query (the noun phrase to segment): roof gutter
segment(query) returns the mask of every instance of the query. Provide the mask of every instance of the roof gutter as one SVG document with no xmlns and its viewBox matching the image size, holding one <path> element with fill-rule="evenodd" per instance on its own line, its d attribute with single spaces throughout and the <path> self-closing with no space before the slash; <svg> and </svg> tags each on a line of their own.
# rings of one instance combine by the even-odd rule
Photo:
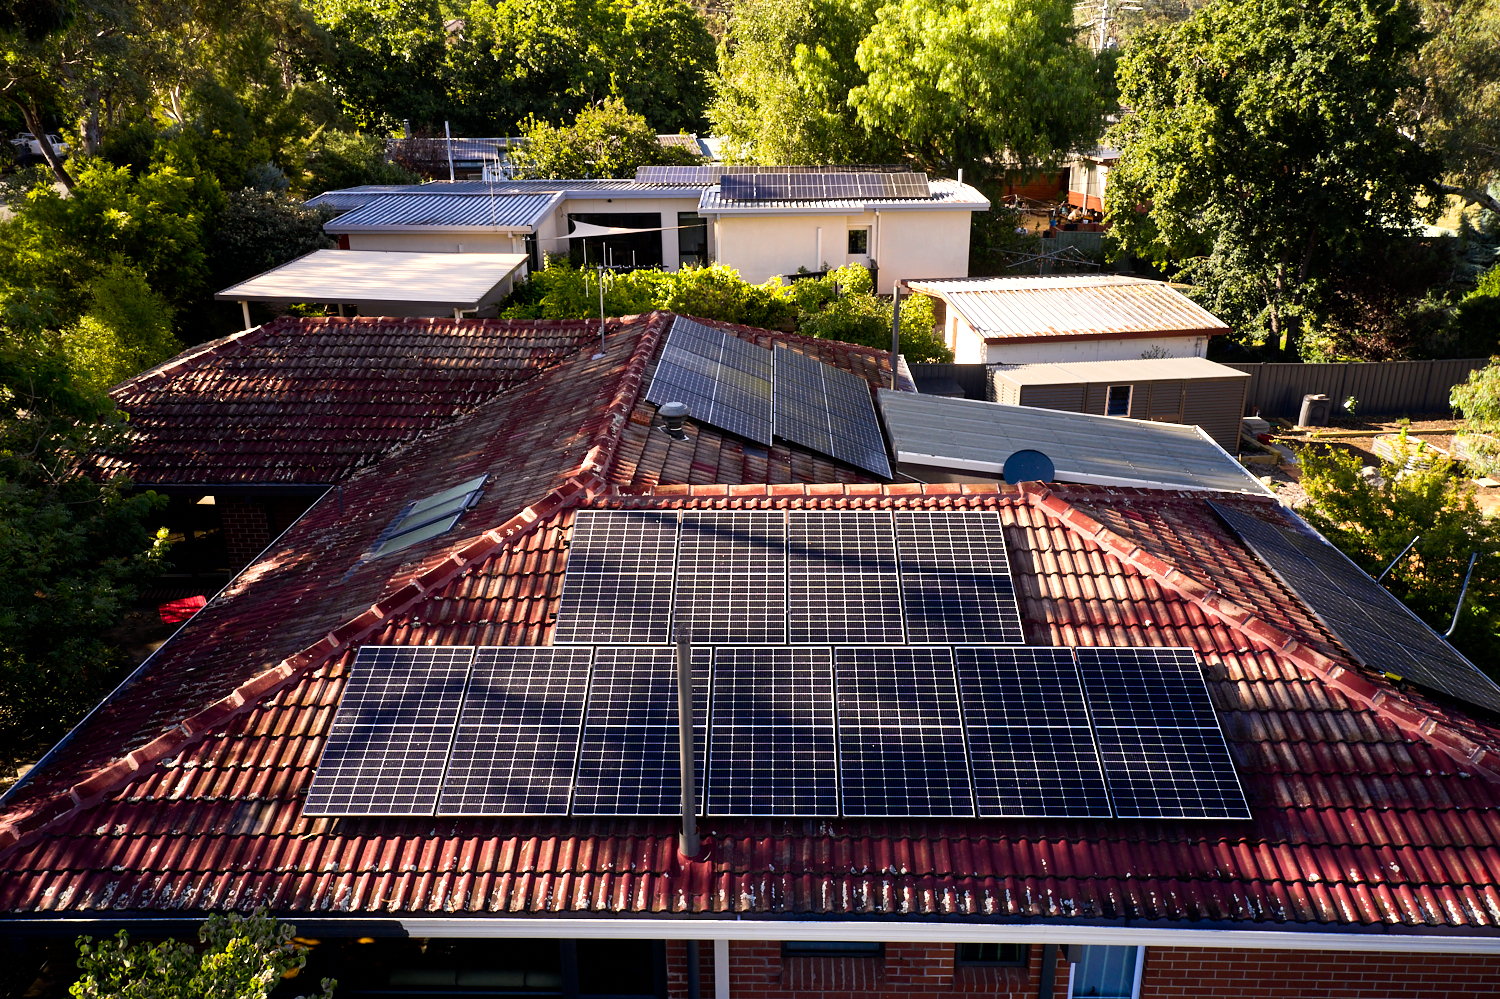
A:
<svg viewBox="0 0 1500 999">
<path fill-rule="evenodd" d="M 343 928 L 373 935 L 478 939 L 598 939 L 807 941 L 836 940 L 865 942 L 992 943 L 1106 945 L 1250 950 L 1371 952 L 1500 955 L 1500 937 L 1432 933 L 1394 933 L 1384 929 L 1362 932 L 1311 930 L 1203 929 L 1021 923 L 881 920 L 797 920 L 682 917 L 659 918 L 611 917 L 423 917 L 384 919 L 353 915 L 322 919 L 313 914 L 277 913 L 305 934 L 334 935 Z M 187 915 L 138 918 L 102 916 L 98 918 L 0 919 L 0 932 L 17 933 L 41 931 L 75 934 L 97 932 L 103 926 L 162 927 L 176 933 L 195 920 Z"/>
</svg>

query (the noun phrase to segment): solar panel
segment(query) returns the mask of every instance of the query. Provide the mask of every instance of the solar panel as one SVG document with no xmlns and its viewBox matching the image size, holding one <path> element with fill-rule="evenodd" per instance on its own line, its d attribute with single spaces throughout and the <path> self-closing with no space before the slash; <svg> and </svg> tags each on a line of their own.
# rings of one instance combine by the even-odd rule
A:
<svg viewBox="0 0 1500 999">
<path fill-rule="evenodd" d="M 791 643 L 868 644 L 899 644 L 904 641 L 898 572 L 890 515 L 887 511 L 793 511 L 788 519 L 788 633 Z"/>
<path fill-rule="evenodd" d="M 556 644 L 645 644 L 666 642 L 670 636 L 678 520 L 676 511 L 636 510 L 579 510 L 575 517 L 554 637 Z"/>
<path fill-rule="evenodd" d="M 774 349 L 773 403 L 775 435 L 889 479 L 891 471 L 885 443 L 866 380 L 780 345 Z"/>
<path fill-rule="evenodd" d="M 992 511 L 935 512 L 897 511 L 893 513 L 901 575 L 902 597 L 909 638 L 912 643 L 1022 643 L 1024 638 L 1010 573 L 1000 514 Z"/>
<path fill-rule="evenodd" d="M 786 517 L 782 511 L 688 511 L 683 514 L 678 560 L 677 623 L 696 644 L 782 644 L 786 642 Z"/>
<path fill-rule="evenodd" d="M 1276 524 L 1242 509 L 1222 503 L 1210 503 L 1216 511 L 1286 586 L 1296 593 L 1349 651 L 1367 666 L 1378 671 L 1392 673 L 1410 681 L 1493 711 L 1500 711 L 1500 687 L 1452 647 L 1401 602 L 1331 544 L 1279 516 Z"/>
<path fill-rule="evenodd" d="M 680 809 L 679 754 L 675 648 L 598 648 L 589 691 L 573 801 L 574 815 L 673 815 Z M 694 708 L 698 788 L 702 788 L 708 721 L 707 716 L 711 650 L 702 646 L 693 648 Z"/>
<path fill-rule="evenodd" d="M 692 419 L 770 446 L 772 442 L 771 407 L 772 352 L 724 332 L 679 317 L 675 320 L 646 397 L 654 403 L 681 402 L 687 406 Z"/>
<path fill-rule="evenodd" d="M 1051 817 L 1106 818 L 1111 815 L 1109 797 L 1072 652 L 1064 648 L 954 648 L 962 717 L 967 733 L 977 811 L 981 817 Z"/>
<path fill-rule="evenodd" d="M 307 815 L 431 815 L 436 803 L 474 648 L 470 647 L 366 647 L 357 653 L 304 806 Z"/>
<path fill-rule="evenodd" d="M 975 814 L 963 728 L 956 709 L 958 698 L 951 650 L 944 648 L 875 648 L 836 648 L 834 656 L 842 810 L 846 816 L 897 816 L 930 817 L 971 816 Z"/>
<path fill-rule="evenodd" d="M 727 173 L 719 179 L 720 195 L 723 200 L 744 202 L 907 198 L 925 199 L 930 197 L 930 187 L 925 174 L 860 171 L 840 172 L 798 172 L 781 170 L 773 172 L 747 174 Z"/>
<path fill-rule="evenodd" d="M 704 812 L 722 816 L 831 816 L 839 814 L 837 757 L 830 660 L 827 648 L 749 648 L 719 647 L 714 655 Z"/>
<path fill-rule="evenodd" d="M 1120 818 L 1249 818 L 1249 811 L 1193 651 L 1185 649 L 1082 648 L 1074 650 L 1080 679 L 1087 700 L 1115 813 Z"/>
<path fill-rule="evenodd" d="M 578 752 L 584 702 L 592 650 L 549 647 L 481 647 L 476 652 L 436 813 L 443 815 L 565 815 L 568 811 Z"/>
</svg>

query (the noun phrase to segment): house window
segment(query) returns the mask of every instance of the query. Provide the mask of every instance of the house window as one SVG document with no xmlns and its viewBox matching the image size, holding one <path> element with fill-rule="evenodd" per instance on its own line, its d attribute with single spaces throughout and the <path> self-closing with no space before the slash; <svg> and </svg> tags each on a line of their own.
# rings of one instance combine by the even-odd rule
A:
<svg viewBox="0 0 1500 999">
<path fill-rule="evenodd" d="M 783 941 L 782 946 L 783 957 L 847 957 L 880 958 L 884 952 L 884 944 L 880 942 L 846 941 Z"/>
<path fill-rule="evenodd" d="M 1106 407 L 1106 415 L 1124 417 L 1129 416 L 1132 390 L 1132 385 L 1115 385 L 1108 388 Z"/>
<path fill-rule="evenodd" d="M 868 256 L 870 231 L 868 227 L 852 228 L 848 230 L 848 256 Z"/>
<path fill-rule="evenodd" d="M 695 265 L 704 267 L 708 262 L 707 221 L 695 212 L 679 212 L 677 216 L 679 229 L 678 236 L 679 266 Z"/>
<path fill-rule="evenodd" d="M 1020 967 L 1027 965 L 1028 947 L 1024 944 L 998 943 L 961 943 L 956 945 L 955 964 L 959 966 Z"/>
<path fill-rule="evenodd" d="M 462 514 L 477 501 L 488 475 L 482 475 L 411 504 L 383 531 L 370 557 L 378 557 L 442 534 L 451 529 Z"/>
<path fill-rule="evenodd" d="M 1074 999 L 1134 999 L 1138 996 L 1145 948 L 1113 946 L 1083 946 L 1072 949 L 1071 987 L 1070 996 Z"/>
</svg>

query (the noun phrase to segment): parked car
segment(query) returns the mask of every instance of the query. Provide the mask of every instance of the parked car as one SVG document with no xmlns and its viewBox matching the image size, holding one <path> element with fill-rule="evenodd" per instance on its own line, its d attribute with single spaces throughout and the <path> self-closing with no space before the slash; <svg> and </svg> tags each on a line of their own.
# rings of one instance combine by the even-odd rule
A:
<svg viewBox="0 0 1500 999">
<path fill-rule="evenodd" d="M 22 132 L 9 141 L 14 148 L 17 162 L 23 165 L 44 160 L 41 143 L 32 133 Z M 45 136 L 53 149 L 61 156 L 67 156 L 70 146 L 58 135 L 49 133 Z"/>
</svg>

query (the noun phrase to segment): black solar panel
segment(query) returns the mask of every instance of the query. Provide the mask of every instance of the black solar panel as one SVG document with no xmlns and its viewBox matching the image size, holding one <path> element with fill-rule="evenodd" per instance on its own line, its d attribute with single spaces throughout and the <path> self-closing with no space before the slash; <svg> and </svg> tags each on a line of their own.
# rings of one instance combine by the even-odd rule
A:
<svg viewBox="0 0 1500 999">
<path fill-rule="evenodd" d="M 870 395 L 869 383 L 859 377 L 780 345 L 775 348 L 773 391 L 775 435 L 889 479 L 891 472 L 884 436 Z"/>
<path fill-rule="evenodd" d="M 705 813 L 723 816 L 833 816 L 839 813 L 837 758 L 830 661 L 827 648 L 723 648 L 715 649 L 705 799 Z"/>
<path fill-rule="evenodd" d="M 1500 687 L 1458 652 L 1396 598 L 1333 546 L 1277 514 L 1277 524 L 1249 512 L 1221 502 L 1210 504 L 1284 584 L 1299 596 L 1344 646 L 1369 668 L 1398 675 L 1412 682 L 1494 711 L 1500 711 Z"/>
<path fill-rule="evenodd" d="M 998 513 L 987 511 L 942 512 L 896 511 L 894 517 L 905 617 L 911 643 L 1022 643 L 1024 638 L 1010 574 L 1002 524 Z"/>
<path fill-rule="evenodd" d="M 678 317 L 664 348 L 646 398 L 659 405 L 669 402 L 683 402 L 688 408 L 690 418 L 766 445 L 772 444 L 771 403 L 772 352 L 722 331 Z"/>
<path fill-rule="evenodd" d="M 886 511 L 793 511 L 788 519 L 788 632 L 791 643 L 868 644 L 899 644 L 904 641 L 898 572 L 890 516 Z"/>
<path fill-rule="evenodd" d="M 875 648 L 836 648 L 834 655 L 842 812 L 848 816 L 890 816 L 939 817 L 975 815 L 963 728 L 956 708 L 958 699 L 951 650 L 944 648 Z"/>
<path fill-rule="evenodd" d="M 921 173 L 851 172 L 823 172 L 811 173 L 783 171 L 771 173 L 727 174 L 719 179 L 720 196 L 723 200 L 741 202 L 842 200 L 849 199 L 928 199 L 931 193 L 926 175 Z"/>
<path fill-rule="evenodd" d="M 458 721 L 452 752 L 437 809 L 439 815 L 566 815 L 569 809 L 592 649 L 483 647 L 476 650 L 468 690 Z"/>
<path fill-rule="evenodd" d="M 1091 714 L 1115 814 L 1122 818 L 1249 818 L 1249 811 L 1193 651 L 1182 649 L 1076 648 L 1075 653 L 1079 674 Z"/>
<path fill-rule="evenodd" d="M 677 813 L 680 807 L 679 758 L 675 648 L 598 648 L 589 691 L 573 803 L 574 815 L 660 815 Z M 693 651 L 697 774 L 700 808 L 702 802 L 703 768 L 707 734 L 711 649 L 696 646 Z"/>
<path fill-rule="evenodd" d="M 557 644 L 645 644 L 666 642 L 670 637 L 678 521 L 676 511 L 632 510 L 613 511 L 579 510 L 575 517 L 554 639 Z"/>
<path fill-rule="evenodd" d="M 787 629 L 786 586 L 786 515 L 781 511 L 688 511 L 683 514 L 678 560 L 677 622 L 695 644 L 785 644 Z"/>
<path fill-rule="evenodd" d="M 967 732 L 977 810 L 982 817 L 1109 817 L 1112 811 L 1072 652 L 1064 648 L 954 648 L 962 715 Z"/>
<path fill-rule="evenodd" d="M 357 654 L 303 809 L 307 815 L 431 815 L 437 800 L 474 649 L 470 647 L 363 647 Z"/>
</svg>

